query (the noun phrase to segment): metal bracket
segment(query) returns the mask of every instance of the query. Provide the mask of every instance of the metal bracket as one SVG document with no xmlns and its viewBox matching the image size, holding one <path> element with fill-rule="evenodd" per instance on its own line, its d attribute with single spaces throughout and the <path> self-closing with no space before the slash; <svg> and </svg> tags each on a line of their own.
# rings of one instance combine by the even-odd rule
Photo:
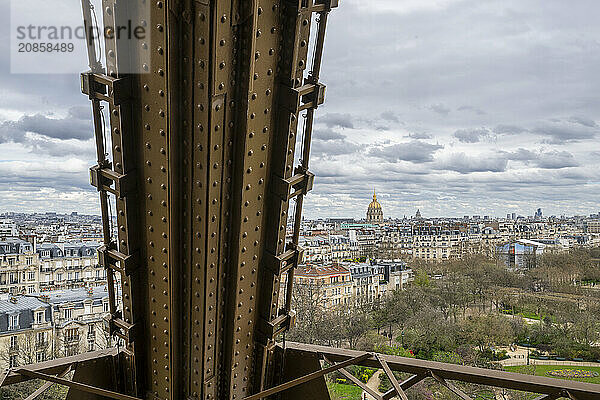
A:
<svg viewBox="0 0 600 400">
<path fill-rule="evenodd" d="M 109 247 L 103 246 L 98 249 L 99 261 L 100 265 L 106 269 L 109 268 L 128 276 L 135 272 L 139 267 L 138 256 L 137 252 L 131 255 L 124 254 L 115 249 L 114 243 Z M 119 265 L 116 265 L 118 261 Z"/>
<path fill-rule="evenodd" d="M 98 165 L 90 168 L 90 183 L 100 191 L 106 191 L 112 193 L 119 198 L 122 198 L 135 191 L 136 183 L 131 174 L 119 174 L 112 169 L 110 165 L 104 168 Z M 114 188 L 111 186 L 114 182 Z"/>
<path fill-rule="evenodd" d="M 117 312 L 117 315 L 111 315 L 107 316 L 104 320 L 104 330 L 112 336 L 117 336 L 122 339 L 126 341 L 126 343 L 132 343 L 135 341 L 137 329 L 137 325 L 128 323 L 121 318 L 120 312 Z"/>
<path fill-rule="evenodd" d="M 258 331 L 259 340 L 268 348 L 273 348 L 276 344 L 275 340 L 278 335 L 288 330 L 295 325 L 296 316 L 296 312 L 291 309 L 288 313 L 280 315 L 271 321 L 267 321 L 261 318 Z"/>
<path fill-rule="evenodd" d="M 324 103 L 326 87 L 324 84 L 305 81 L 304 85 L 298 88 L 294 88 L 286 85 L 280 85 L 280 89 L 282 92 L 282 106 L 293 113 L 297 113 L 310 108 L 315 108 Z"/>
<path fill-rule="evenodd" d="M 301 194 L 305 195 L 313 189 L 315 175 L 299 166 L 295 171 L 295 175 L 287 179 L 284 179 L 279 177 L 275 177 L 272 188 L 273 193 L 278 196 L 284 201 L 288 201 L 293 198 Z M 294 190 L 292 193 L 292 187 Z"/>
<path fill-rule="evenodd" d="M 114 78 L 108 75 L 95 73 L 89 71 L 81 74 L 81 92 L 87 95 L 91 101 L 95 99 L 99 100 L 106 101 L 114 105 L 120 105 L 130 97 L 131 90 L 130 85 L 130 81 L 127 77 L 119 78 Z"/>
<path fill-rule="evenodd" d="M 303 258 L 304 250 L 301 246 L 296 246 L 291 243 L 287 244 L 288 250 L 277 256 L 270 253 L 266 251 L 268 258 L 265 262 L 265 266 L 275 274 L 275 275 L 279 275 L 286 272 L 290 269 L 297 267 Z"/>
</svg>

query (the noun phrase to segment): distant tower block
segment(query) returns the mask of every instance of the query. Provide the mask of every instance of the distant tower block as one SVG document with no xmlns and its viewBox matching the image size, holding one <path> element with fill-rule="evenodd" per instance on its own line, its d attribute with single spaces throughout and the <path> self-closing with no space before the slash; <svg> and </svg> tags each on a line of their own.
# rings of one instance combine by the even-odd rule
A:
<svg viewBox="0 0 600 400">
<path fill-rule="evenodd" d="M 380 204 L 377 200 L 376 194 L 374 189 L 373 200 L 369 205 L 367 212 L 367 223 L 379 224 L 383 222 L 383 213 L 382 208 Z"/>
<path fill-rule="evenodd" d="M 419 220 L 423 219 L 421 213 L 419 209 L 418 209 L 415 215 L 415 219 Z"/>
</svg>

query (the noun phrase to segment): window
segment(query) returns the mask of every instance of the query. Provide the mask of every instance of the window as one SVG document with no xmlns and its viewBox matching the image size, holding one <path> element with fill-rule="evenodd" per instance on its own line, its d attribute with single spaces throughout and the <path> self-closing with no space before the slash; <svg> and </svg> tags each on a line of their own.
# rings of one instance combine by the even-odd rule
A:
<svg viewBox="0 0 600 400">
<path fill-rule="evenodd" d="M 36 362 L 41 362 L 46 361 L 46 353 L 44 351 L 40 351 L 36 353 Z"/>
<path fill-rule="evenodd" d="M 26 260 L 26 265 L 29 266 L 33 264 L 33 257 L 27 257 Z"/>
<path fill-rule="evenodd" d="M 103 311 L 105 312 L 109 312 L 109 305 L 108 301 L 104 301 L 106 302 L 103 302 Z"/>
<path fill-rule="evenodd" d="M 15 264 L 15 259 L 13 258 L 8 258 L 8 265 L 10 266 L 14 266 Z"/>
<path fill-rule="evenodd" d="M 30 281 L 34 281 L 35 279 L 35 273 L 34 271 L 30 271 L 29 273 L 28 271 L 28 280 Z"/>
<path fill-rule="evenodd" d="M 10 350 L 17 350 L 18 348 L 18 337 L 16 336 L 11 336 L 10 339 Z"/>
<path fill-rule="evenodd" d="M 46 332 L 37 332 L 36 337 L 36 342 L 38 346 L 41 346 L 46 344 Z"/>
<path fill-rule="evenodd" d="M 68 309 L 64 309 L 64 318 L 67 319 L 72 319 L 73 317 L 73 308 L 66 308 Z"/>
<path fill-rule="evenodd" d="M 75 272 L 75 280 L 78 280 L 80 275 L 80 273 L 79 272 Z"/>
<path fill-rule="evenodd" d="M 94 336 L 95 334 L 95 328 L 94 324 L 89 324 L 88 327 L 88 336 Z"/>
<path fill-rule="evenodd" d="M 70 329 L 66 329 L 65 332 L 65 341 L 70 342 L 77 341 L 79 340 L 78 329 L 76 328 L 72 328 Z"/>
<path fill-rule="evenodd" d="M 45 313 L 45 311 L 36 311 L 35 316 L 35 320 L 37 324 L 41 324 L 46 322 Z"/>
<path fill-rule="evenodd" d="M 17 355 L 11 355 L 9 359 L 9 366 L 10 368 L 14 368 L 18 366 L 17 357 Z"/>
<path fill-rule="evenodd" d="M 13 314 L 15 315 L 10 315 L 9 320 L 9 330 L 13 330 L 18 328 L 19 326 L 19 314 Z"/>
<path fill-rule="evenodd" d="M 84 304 L 84 310 L 85 314 L 92 314 L 92 303 L 90 302 Z"/>
<path fill-rule="evenodd" d="M 35 286 L 31 285 L 30 287 L 29 285 L 27 290 L 28 294 L 32 294 L 35 293 Z"/>
<path fill-rule="evenodd" d="M 88 351 L 94 351 L 95 345 L 95 340 L 91 339 L 89 340 L 88 341 Z"/>
<path fill-rule="evenodd" d="M 62 281 L 63 279 L 63 275 L 62 273 L 58 273 L 57 276 L 57 281 Z"/>
</svg>

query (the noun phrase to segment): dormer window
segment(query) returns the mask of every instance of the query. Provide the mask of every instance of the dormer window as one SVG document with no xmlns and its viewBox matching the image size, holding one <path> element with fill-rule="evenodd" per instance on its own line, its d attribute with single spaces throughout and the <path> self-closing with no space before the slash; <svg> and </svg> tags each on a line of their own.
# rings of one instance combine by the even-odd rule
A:
<svg viewBox="0 0 600 400">
<path fill-rule="evenodd" d="M 14 330 L 18 328 L 19 326 L 19 314 L 14 314 L 9 316 L 9 330 Z"/>
<path fill-rule="evenodd" d="M 40 311 L 36 311 L 35 314 L 35 322 L 38 324 L 42 324 L 46 322 L 45 313 L 44 309 Z"/>
</svg>

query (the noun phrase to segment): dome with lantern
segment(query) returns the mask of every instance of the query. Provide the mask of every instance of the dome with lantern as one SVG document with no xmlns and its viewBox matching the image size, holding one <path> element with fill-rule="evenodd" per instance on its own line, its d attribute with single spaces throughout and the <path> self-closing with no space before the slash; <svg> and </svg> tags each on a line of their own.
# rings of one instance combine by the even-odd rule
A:
<svg viewBox="0 0 600 400">
<path fill-rule="evenodd" d="M 376 194 L 374 189 L 373 197 L 373 201 L 369 204 L 367 212 L 367 217 L 366 219 L 367 223 L 379 224 L 383 222 L 383 213 L 381 205 L 378 201 Z"/>
</svg>

